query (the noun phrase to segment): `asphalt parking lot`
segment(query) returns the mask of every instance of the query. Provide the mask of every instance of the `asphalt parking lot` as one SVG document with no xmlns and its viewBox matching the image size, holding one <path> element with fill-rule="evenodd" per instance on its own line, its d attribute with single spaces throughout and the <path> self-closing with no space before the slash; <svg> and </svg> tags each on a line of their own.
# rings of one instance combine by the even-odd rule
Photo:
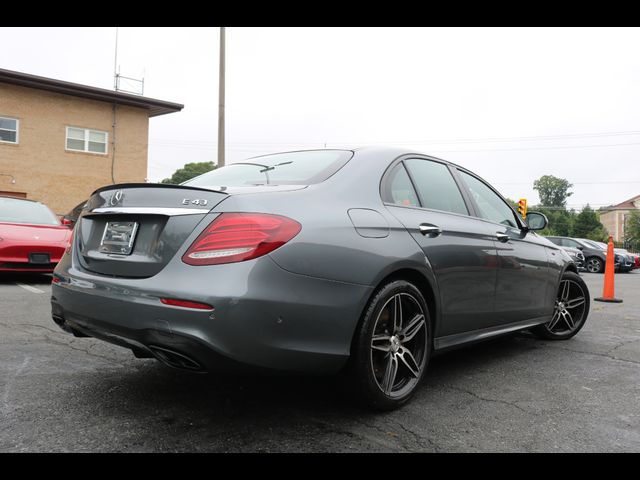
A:
<svg viewBox="0 0 640 480">
<path fill-rule="evenodd" d="M 58 452 L 62 451 L 137 452 L 207 451 L 218 452 L 640 452 L 640 271 L 616 275 L 616 296 L 625 299 L 623 304 L 592 303 L 590 318 L 578 336 L 567 342 L 540 341 L 525 333 L 460 350 L 435 358 L 420 390 L 408 406 L 390 413 L 368 413 L 345 402 L 332 379 L 288 377 L 224 377 L 184 373 L 164 366 L 154 360 L 136 360 L 128 350 L 91 339 L 76 338 L 61 331 L 50 319 L 50 276 L 42 275 L 0 277 L 0 452 Z M 603 275 L 583 274 L 593 297 L 601 294 Z"/>
</svg>

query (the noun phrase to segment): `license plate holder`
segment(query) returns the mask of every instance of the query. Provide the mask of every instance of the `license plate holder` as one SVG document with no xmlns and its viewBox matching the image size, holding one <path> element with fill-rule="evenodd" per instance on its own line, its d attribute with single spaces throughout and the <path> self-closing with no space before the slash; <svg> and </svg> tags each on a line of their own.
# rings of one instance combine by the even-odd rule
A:
<svg viewBox="0 0 640 480">
<path fill-rule="evenodd" d="M 138 222 L 114 221 L 106 223 L 102 238 L 100 243 L 99 250 L 101 253 L 125 255 L 130 255 L 133 249 L 134 242 L 138 228 Z"/>
<path fill-rule="evenodd" d="M 50 264 L 50 254 L 48 253 L 30 253 L 29 256 L 29 263 L 32 264 L 42 265 L 46 264 Z"/>
</svg>

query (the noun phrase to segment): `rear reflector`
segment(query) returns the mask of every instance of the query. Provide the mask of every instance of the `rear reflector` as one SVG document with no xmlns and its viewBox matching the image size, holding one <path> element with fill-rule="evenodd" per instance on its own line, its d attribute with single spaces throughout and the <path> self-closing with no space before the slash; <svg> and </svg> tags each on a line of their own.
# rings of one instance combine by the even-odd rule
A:
<svg viewBox="0 0 640 480">
<path fill-rule="evenodd" d="M 256 213 L 223 213 L 216 218 L 199 236 L 183 256 L 182 261 L 190 265 L 213 265 L 245 261 L 259 257 L 268 253 L 283 245 L 297 235 L 301 229 L 301 225 L 297 222 L 284 216 Z"/>
<path fill-rule="evenodd" d="M 189 308 L 203 310 L 212 310 L 215 308 L 212 306 L 207 304 L 178 299 L 166 298 L 160 298 L 161 302 L 164 304 L 174 306 Z"/>
</svg>

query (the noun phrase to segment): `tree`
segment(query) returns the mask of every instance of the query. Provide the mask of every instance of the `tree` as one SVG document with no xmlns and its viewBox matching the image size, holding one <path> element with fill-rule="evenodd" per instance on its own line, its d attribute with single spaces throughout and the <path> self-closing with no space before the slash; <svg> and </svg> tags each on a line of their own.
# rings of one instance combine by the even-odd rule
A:
<svg viewBox="0 0 640 480">
<path fill-rule="evenodd" d="M 606 230 L 599 220 L 596 212 L 587 204 L 575 218 L 573 223 L 572 234 L 573 237 L 582 238 L 586 238 L 597 241 L 604 241 L 609 237 Z"/>
<path fill-rule="evenodd" d="M 505 197 L 505 199 L 517 212 L 518 205 L 518 201 L 514 200 L 513 199 L 509 197 Z"/>
<path fill-rule="evenodd" d="M 551 207 L 565 207 L 567 198 L 573 194 L 567 190 L 573 186 L 565 179 L 559 178 L 552 175 L 545 175 L 534 181 L 533 189 L 538 191 L 540 201 L 542 206 Z"/>
<path fill-rule="evenodd" d="M 575 215 L 563 209 L 557 209 L 547 208 L 541 205 L 535 205 L 530 210 L 545 214 L 549 222 L 548 227 L 538 233 L 544 236 L 570 236 L 572 226 Z"/>
<path fill-rule="evenodd" d="M 167 184 L 179 184 L 204 173 L 213 170 L 217 167 L 213 162 L 199 162 L 197 163 L 187 163 L 181 168 L 175 171 L 171 177 L 163 179 L 160 183 Z"/>
<path fill-rule="evenodd" d="M 554 234 L 560 236 L 569 236 L 573 225 L 573 219 L 571 214 L 565 210 L 560 210 L 555 213 L 554 218 L 554 224 L 553 226 Z"/>
<path fill-rule="evenodd" d="M 632 242 L 640 242 L 640 210 L 632 210 L 630 214 L 626 217 L 625 230 L 625 240 Z"/>
</svg>

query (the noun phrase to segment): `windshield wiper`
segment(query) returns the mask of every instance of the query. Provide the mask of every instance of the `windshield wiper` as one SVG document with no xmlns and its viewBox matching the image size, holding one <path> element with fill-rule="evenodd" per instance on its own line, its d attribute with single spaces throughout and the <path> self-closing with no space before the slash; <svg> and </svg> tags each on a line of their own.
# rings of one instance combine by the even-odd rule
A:
<svg viewBox="0 0 640 480">
<path fill-rule="evenodd" d="M 276 167 L 293 163 L 293 161 L 287 161 L 289 162 L 284 162 L 277 164 L 273 166 L 264 166 L 266 167 L 262 170 L 260 170 L 260 173 L 265 173 L 268 171 L 274 170 Z"/>
</svg>

